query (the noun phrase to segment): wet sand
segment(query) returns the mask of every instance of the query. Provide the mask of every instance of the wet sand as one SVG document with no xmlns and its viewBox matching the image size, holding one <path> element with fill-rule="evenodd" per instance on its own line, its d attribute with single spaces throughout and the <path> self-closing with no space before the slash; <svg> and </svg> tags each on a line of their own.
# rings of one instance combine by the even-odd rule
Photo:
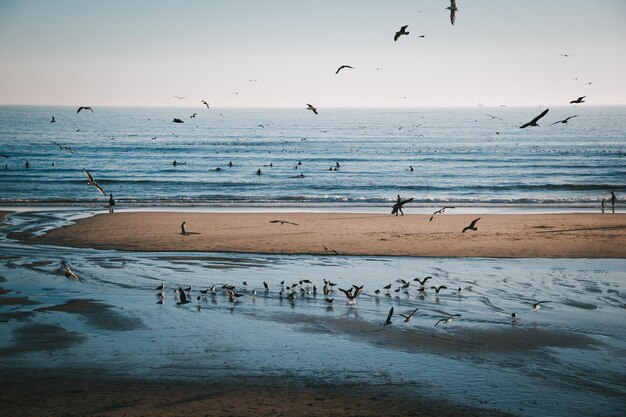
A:
<svg viewBox="0 0 626 417">
<path fill-rule="evenodd" d="M 379 214 L 349 213 L 200 213 L 178 212 L 127 212 L 129 213 L 102 214 L 79 220 L 76 224 L 52 231 L 45 235 L 27 240 L 32 242 L 77 247 L 141 251 L 196 251 L 283 254 L 334 254 L 325 247 L 344 255 L 385 255 L 410 256 L 544 258 L 626 258 L 626 214 L 502 214 L 468 215 L 442 214 L 429 221 L 430 215 L 416 215 L 395 216 Z M 478 231 L 461 232 L 472 220 L 479 217 Z M 187 236 L 180 235 L 180 224 L 186 220 Z M 285 220 L 296 224 L 269 223 L 273 220 Z M 26 239 L 22 236 L 9 236 L 13 238 Z"/>
</svg>

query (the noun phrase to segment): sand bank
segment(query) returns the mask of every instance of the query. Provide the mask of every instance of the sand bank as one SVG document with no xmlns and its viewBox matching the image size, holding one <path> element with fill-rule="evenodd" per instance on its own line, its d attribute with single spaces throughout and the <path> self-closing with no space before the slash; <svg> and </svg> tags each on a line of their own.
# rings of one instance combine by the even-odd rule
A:
<svg viewBox="0 0 626 417">
<path fill-rule="evenodd" d="M 430 215 L 407 215 L 398 217 L 380 214 L 346 213 L 200 213 L 178 212 L 130 212 L 128 213 L 102 214 L 80 220 L 76 224 L 52 231 L 43 236 L 32 238 L 33 242 L 67 246 L 140 251 L 202 251 L 289 254 L 333 254 L 323 246 L 340 254 L 353 255 L 378 255 L 475 257 L 626 258 L 626 214 L 503 214 L 469 215 L 442 214 L 429 221 Z M 471 220 L 479 217 L 478 231 L 460 232 Z M 180 225 L 185 220 L 188 236 L 180 235 Z M 271 223 L 273 220 L 285 220 L 296 224 Z"/>
</svg>

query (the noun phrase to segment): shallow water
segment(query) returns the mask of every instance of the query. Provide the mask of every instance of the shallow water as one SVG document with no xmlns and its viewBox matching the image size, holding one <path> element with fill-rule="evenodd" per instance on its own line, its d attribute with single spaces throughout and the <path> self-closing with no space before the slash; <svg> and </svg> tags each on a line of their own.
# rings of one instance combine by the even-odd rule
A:
<svg viewBox="0 0 626 417">
<path fill-rule="evenodd" d="M 521 415 L 618 415 L 626 405 L 626 322 L 625 259 L 474 259 L 251 255 L 200 253 L 142 253 L 25 245 L 2 238 L 0 242 L 0 287 L 11 291 L 0 298 L 25 297 L 39 304 L 0 305 L 0 319 L 7 324 L 0 327 L 0 366 L 46 368 L 149 378 L 178 378 L 194 380 L 232 375 L 259 375 L 309 377 L 332 383 L 410 384 L 435 398 L 447 397 L 457 402 L 506 410 Z M 9 216 L 2 232 L 15 231 L 39 232 L 89 213 L 83 211 L 21 212 Z M 352 306 L 338 290 L 330 294 L 335 302 L 329 308 L 321 292 L 325 278 L 344 288 L 364 284 L 363 293 Z M 294 302 L 279 296 L 280 282 L 293 283 L 310 278 L 320 293 L 300 295 Z M 432 289 L 420 297 L 415 282 L 396 295 L 397 279 L 432 276 L 428 284 L 449 286 L 437 297 Z M 233 305 L 222 291 L 197 301 L 201 289 L 223 284 L 237 285 L 244 295 Z M 173 289 L 192 285 L 191 303 L 178 307 Z M 61 271 L 61 261 L 67 261 L 84 282 L 68 280 Z M 162 282 L 166 284 L 165 304 L 159 306 L 154 288 Z M 52 342 L 34 349 L 32 340 L 45 334 Z M 63 305 L 70 300 L 93 300 L 78 309 Z M 433 325 L 447 314 L 462 314 L 448 324 Z M 391 306 L 395 312 L 390 326 L 381 326 Z M 400 316 L 419 308 L 412 320 L 406 324 Z M 532 311 L 532 302 L 548 300 L 539 311 Z M 263 290 L 263 281 L 269 283 L 269 292 Z M 381 287 L 392 284 L 389 294 Z M 513 321 L 511 311 L 520 315 Z M 382 289 L 379 298 L 373 292 Z"/>
<path fill-rule="evenodd" d="M 320 109 L 318 117 L 302 109 L 227 109 L 217 110 L 174 108 L 96 108 L 94 113 L 77 113 L 70 107 L 0 106 L 0 154 L 9 158 L 0 158 L 0 189 L 0 203 L 25 205 L 46 204 L 68 205 L 107 204 L 94 188 L 87 185 L 81 168 L 89 169 L 96 180 L 124 206 L 198 205 L 203 206 L 387 206 L 398 195 L 415 198 L 413 205 L 583 207 L 599 208 L 600 199 L 609 197 L 611 189 L 619 196 L 626 192 L 626 149 L 623 138 L 626 131 L 626 107 L 553 107 L 540 127 L 519 130 L 519 126 L 539 113 L 539 108 Z M 572 114 L 579 115 L 567 124 L 549 125 Z M 185 120 L 184 124 L 171 123 L 174 116 Z M 341 169 L 328 171 L 338 162 Z M 57 123 L 49 123 L 52 115 L 56 116 Z M 186 163 L 174 167 L 173 160 Z M 30 169 L 23 169 L 26 161 L 30 162 Z M 504 119 L 491 119 L 487 113 Z M 254 175 L 259 168 L 264 175 Z M 306 178 L 294 178 L 302 173 Z"/>
</svg>

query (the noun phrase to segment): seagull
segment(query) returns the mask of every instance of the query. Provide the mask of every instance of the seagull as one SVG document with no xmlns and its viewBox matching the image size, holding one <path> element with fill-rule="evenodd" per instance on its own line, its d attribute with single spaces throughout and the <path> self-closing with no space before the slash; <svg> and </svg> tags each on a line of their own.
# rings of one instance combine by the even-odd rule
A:
<svg viewBox="0 0 626 417">
<path fill-rule="evenodd" d="M 532 308 L 534 311 L 538 311 L 541 307 L 541 304 L 550 302 L 552 301 L 540 301 L 536 303 L 535 302 L 532 306 Z"/>
<path fill-rule="evenodd" d="M 386 319 L 386 320 L 383 325 L 384 326 L 392 324 L 391 319 L 393 315 L 394 309 L 392 306 L 391 308 Z"/>
<path fill-rule="evenodd" d="M 63 262 L 62 265 L 64 269 L 64 273 L 67 278 L 73 279 L 79 282 L 82 282 L 80 278 L 76 275 L 67 263 Z"/>
<path fill-rule="evenodd" d="M 335 299 L 326 297 L 325 300 L 328 304 L 331 304 L 335 301 L 333 300 Z"/>
<path fill-rule="evenodd" d="M 106 194 L 102 187 L 95 181 L 90 173 L 84 167 L 83 170 L 88 180 L 88 185 L 91 185 L 95 187 L 102 195 L 106 195 Z"/>
<path fill-rule="evenodd" d="M 322 245 L 322 246 L 326 252 L 330 252 L 336 255 L 339 255 L 339 252 L 324 245 Z"/>
<path fill-rule="evenodd" d="M 194 113 L 189 117 L 191 118 L 195 118 L 197 114 L 198 113 Z"/>
<path fill-rule="evenodd" d="M 477 231 L 477 227 L 475 226 L 476 224 L 481 218 L 476 218 L 478 219 L 474 219 L 470 224 L 470 225 L 463 228 L 462 233 L 464 233 L 468 230 L 470 230 Z"/>
<path fill-rule="evenodd" d="M 429 221 L 431 222 L 436 214 L 438 214 L 445 213 L 443 212 L 447 209 L 454 209 L 455 207 L 450 206 L 446 206 L 441 209 L 436 211 L 433 213 L 432 214 Z"/>
<path fill-rule="evenodd" d="M 172 122 L 175 123 L 184 123 L 184 121 L 180 119 L 176 118 L 174 118 Z"/>
<path fill-rule="evenodd" d="M 400 30 L 396 32 L 394 37 L 394 41 L 397 41 L 400 36 L 405 35 L 409 35 L 410 32 L 407 32 L 406 30 L 408 26 L 409 25 L 404 25 L 406 26 L 402 26 Z"/>
<path fill-rule="evenodd" d="M 529 122 L 522 125 L 520 128 L 521 129 L 531 126 L 538 126 L 537 121 L 541 119 L 543 117 L 548 113 L 549 109 L 546 109 L 539 115 L 533 119 Z"/>
<path fill-rule="evenodd" d="M 392 284 L 389 284 L 383 287 L 383 289 L 385 289 L 389 291 L 390 287 L 391 289 Z"/>
<path fill-rule="evenodd" d="M 156 291 L 160 291 L 164 290 L 164 283 L 160 283 L 162 284 L 156 288 L 155 289 Z"/>
<path fill-rule="evenodd" d="M 297 223 L 289 222 L 290 221 L 278 220 L 271 220 L 270 223 L 281 223 L 281 225 L 289 224 L 292 225 L 298 225 Z"/>
<path fill-rule="evenodd" d="M 51 116 L 51 120 L 50 123 L 55 123 L 56 121 L 54 116 Z"/>
<path fill-rule="evenodd" d="M 265 289 L 266 292 L 270 291 L 269 290 L 269 288 L 268 284 L 264 281 L 263 280 L 263 285 Z"/>
<path fill-rule="evenodd" d="M 503 119 L 499 117 L 488 114 L 484 114 L 487 116 L 493 118 L 491 119 L 496 119 L 504 121 L 503 120 Z"/>
<path fill-rule="evenodd" d="M 307 106 L 307 110 L 309 110 L 313 111 L 316 115 L 318 114 L 317 109 L 317 108 L 310 104 L 306 103 L 306 104 L 308 107 Z"/>
<path fill-rule="evenodd" d="M 202 104 L 206 105 L 207 109 L 211 108 L 209 107 L 209 103 L 207 101 L 203 100 L 201 100 Z"/>
<path fill-rule="evenodd" d="M 405 323 L 410 321 L 413 316 L 418 310 L 418 308 L 416 308 L 408 315 L 400 314 L 400 316 L 404 317 L 405 320 L 404 321 Z"/>
<path fill-rule="evenodd" d="M 82 110 L 90 110 L 93 114 L 93 109 L 90 107 L 84 107 L 82 106 L 78 108 L 77 113 L 78 113 Z"/>
<path fill-rule="evenodd" d="M 458 10 L 456 3 L 456 0 L 450 0 L 451 5 L 445 9 L 451 10 L 450 11 L 450 20 L 452 25 L 454 25 L 456 18 L 456 13 Z"/>
<path fill-rule="evenodd" d="M 180 305 L 182 305 L 190 303 L 190 302 L 187 298 L 182 288 L 180 287 L 179 287 L 177 292 L 180 298 L 180 301 L 175 304 Z"/>
<path fill-rule="evenodd" d="M 446 318 L 443 318 L 438 321 L 437 322 L 434 326 L 435 328 L 439 323 L 443 322 L 443 324 L 447 324 L 452 321 L 453 317 L 457 317 L 462 315 L 460 314 L 452 314 L 454 315 L 450 315 Z"/>
<path fill-rule="evenodd" d="M 568 123 L 569 119 L 576 117 L 578 116 L 576 115 L 572 115 L 574 116 L 567 117 L 567 118 L 563 120 L 557 121 L 551 124 L 551 125 L 555 125 L 556 124 L 561 123 L 565 124 Z"/>
<path fill-rule="evenodd" d="M 432 279 L 432 276 L 428 276 L 422 279 L 418 278 L 414 278 L 414 281 L 416 281 L 420 283 L 420 285 L 424 286 L 426 282 L 430 279 Z"/>
<path fill-rule="evenodd" d="M 429 288 L 434 289 L 435 289 L 436 293 L 436 294 L 440 294 L 438 293 L 443 289 L 447 289 L 447 287 L 443 285 L 442 285 L 438 287 L 432 286 Z"/>
<path fill-rule="evenodd" d="M 345 68 L 354 69 L 352 66 L 347 65 L 343 65 L 341 66 L 336 70 L 335 74 L 338 74 L 340 71 L 341 70 Z"/>
<path fill-rule="evenodd" d="M 578 104 L 586 102 L 583 99 L 587 96 L 582 96 L 574 100 L 570 101 L 570 104 Z"/>
<path fill-rule="evenodd" d="M 180 96 L 174 95 L 174 97 L 180 100 L 185 99 L 186 99 L 186 97 L 182 97 Z"/>
</svg>

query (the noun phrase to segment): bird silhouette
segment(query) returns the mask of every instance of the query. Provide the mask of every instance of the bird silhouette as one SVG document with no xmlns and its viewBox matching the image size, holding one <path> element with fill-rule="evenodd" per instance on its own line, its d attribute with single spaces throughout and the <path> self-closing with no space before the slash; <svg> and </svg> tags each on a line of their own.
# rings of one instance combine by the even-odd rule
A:
<svg viewBox="0 0 626 417">
<path fill-rule="evenodd" d="M 455 23 L 456 18 L 456 14 L 458 10 L 456 3 L 456 0 L 450 0 L 451 3 L 449 7 L 445 8 L 449 10 L 450 10 L 450 20 L 452 25 L 456 24 Z"/>
<path fill-rule="evenodd" d="M 572 115 L 574 116 L 570 116 L 565 119 L 557 121 L 551 124 L 552 125 L 554 125 L 560 123 L 566 124 L 572 118 L 577 117 L 577 115 Z"/>
<path fill-rule="evenodd" d="M 341 66 L 336 70 L 335 74 L 338 74 L 340 71 L 341 70 L 345 68 L 354 69 L 352 66 L 347 65 L 343 65 Z"/>
<path fill-rule="evenodd" d="M 445 212 L 446 209 L 454 209 L 455 207 L 450 206 L 446 206 L 441 209 L 436 211 L 433 213 L 432 214 L 429 221 L 431 222 L 436 214 L 440 214 Z"/>
<path fill-rule="evenodd" d="M 207 101 L 203 100 L 201 100 L 202 104 L 206 105 L 207 109 L 211 108 L 209 107 L 209 103 Z"/>
<path fill-rule="evenodd" d="M 90 107 L 86 107 L 80 106 L 82 107 L 79 107 L 76 113 L 78 113 L 82 111 L 83 110 L 88 110 L 92 112 L 93 114 L 93 109 Z"/>
<path fill-rule="evenodd" d="M 584 98 L 587 96 L 583 96 L 579 97 L 575 100 L 570 101 L 570 104 L 578 104 L 586 102 L 584 100 Z"/>
<path fill-rule="evenodd" d="M 440 323 L 446 324 L 452 321 L 453 317 L 457 317 L 462 315 L 460 314 L 452 314 L 454 315 L 449 315 L 448 317 L 440 319 L 434 326 L 435 327 Z"/>
<path fill-rule="evenodd" d="M 383 325 L 386 326 L 392 324 L 392 323 L 391 319 L 393 315 L 394 309 L 392 306 L 391 309 L 390 309 L 387 317 L 386 320 Z"/>
<path fill-rule="evenodd" d="M 401 35 L 409 35 L 410 32 L 407 32 L 406 30 L 408 26 L 409 25 L 404 25 L 406 26 L 402 26 L 400 30 L 396 32 L 394 37 L 394 41 L 397 41 Z"/>
<path fill-rule="evenodd" d="M 478 231 L 477 230 L 476 223 L 482 218 L 476 218 L 478 219 L 474 219 L 469 225 L 464 228 L 463 227 L 462 233 L 464 233 L 468 230 Z"/>
<path fill-rule="evenodd" d="M 538 121 L 548 113 L 549 109 L 546 109 L 540 114 L 529 122 L 522 125 L 520 128 L 521 129 L 531 126 L 539 126 L 537 123 Z"/>
<path fill-rule="evenodd" d="M 307 103 L 306 105 L 308 106 L 307 109 L 308 110 L 309 110 L 313 111 L 316 115 L 318 114 L 317 109 L 317 108 L 312 105 Z"/>
<path fill-rule="evenodd" d="M 84 167 L 83 169 L 84 173 L 87 177 L 88 183 L 88 185 L 94 186 L 102 195 L 106 195 L 106 194 L 103 188 L 96 182 L 91 174 Z"/>
<path fill-rule="evenodd" d="M 416 312 L 418 311 L 418 307 L 411 312 L 411 313 L 407 315 L 401 314 L 399 315 L 401 316 L 405 319 L 404 322 L 409 322 L 415 313 Z"/>
</svg>

